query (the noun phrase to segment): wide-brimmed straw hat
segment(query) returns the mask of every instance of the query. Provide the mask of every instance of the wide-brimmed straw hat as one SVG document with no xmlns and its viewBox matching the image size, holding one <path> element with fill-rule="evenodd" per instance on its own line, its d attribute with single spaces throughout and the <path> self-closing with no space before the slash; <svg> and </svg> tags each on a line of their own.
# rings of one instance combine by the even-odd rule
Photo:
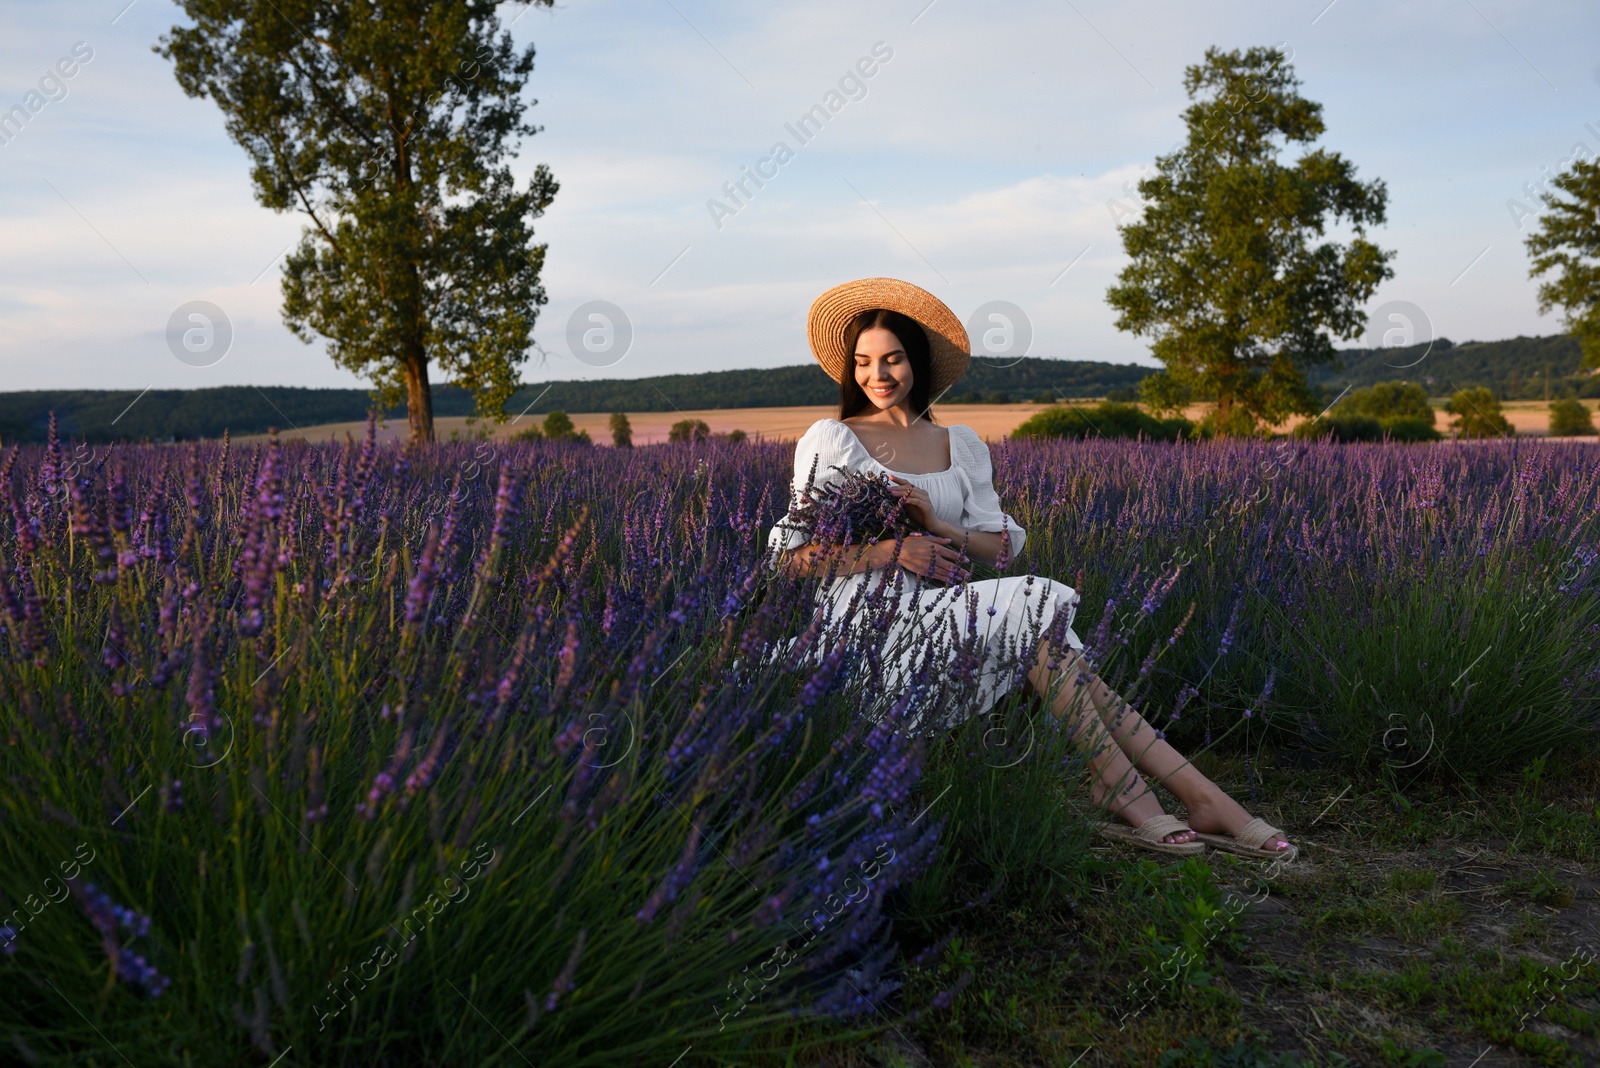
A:
<svg viewBox="0 0 1600 1068">
<path fill-rule="evenodd" d="M 930 343 L 931 367 L 930 397 L 936 397 L 964 375 L 970 360 L 970 341 L 964 326 L 947 305 L 922 288 L 895 278 L 871 277 L 844 283 L 827 290 L 813 302 L 808 317 L 808 337 L 814 356 L 834 381 L 840 381 L 852 365 L 854 353 L 849 350 L 849 327 L 857 315 L 870 309 L 888 309 L 909 316 L 923 327 Z"/>
</svg>

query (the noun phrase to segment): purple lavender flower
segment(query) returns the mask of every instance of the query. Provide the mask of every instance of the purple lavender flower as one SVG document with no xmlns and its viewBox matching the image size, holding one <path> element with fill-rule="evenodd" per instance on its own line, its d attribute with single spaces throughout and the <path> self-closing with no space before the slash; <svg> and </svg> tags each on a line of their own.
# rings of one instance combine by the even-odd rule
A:
<svg viewBox="0 0 1600 1068">
<path fill-rule="evenodd" d="M 129 948 L 123 948 L 119 953 L 117 971 L 119 977 L 139 985 L 152 997 L 157 997 L 169 987 L 171 982 L 170 978 L 164 976 L 141 956 L 136 954 Z"/>
<path fill-rule="evenodd" d="M 91 923 L 103 936 L 107 953 L 119 978 L 142 987 L 150 997 L 159 996 L 170 984 L 170 979 L 162 975 L 154 965 L 128 947 L 117 945 L 118 930 L 126 932 L 133 938 L 141 938 L 149 934 L 151 918 L 132 909 L 118 904 L 94 884 L 86 882 L 79 886 L 69 881 L 68 886 L 73 890 Z"/>
<path fill-rule="evenodd" d="M 210 734 L 222 726 L 222 720 L 215 710 L 214 701 L 214 680 L 209 661 L 209 651 L 204 633 L 198 626 L 194 632 L 191 670 L 187 696 L 190 713 L 188 724 L 185 728 L 185 740 L 187 744 L 189 734 L 197 735 L 193 742 L 203 746 L 209 738 Z"/>
<path fill-rule="evenodd" d="M 382 800 L 390 791 L 393 785 L 393 776 L 387 771 L 377 773 L 373 785 L 367 794 L 367 800 L 357 806 L 357 813 L 370 822 L 375 817 Z"/>
<path fill-rule="evenodd" d="M 784 520 L 785 525 L 804 533 L 807 540 L 857 544 L 891 538 L 900 539 L 925 530 L 905 512 L 904 500 L 891 491 L 896 484 L 886 477 L 867 471 L 847 471 L 835 464 L 834 469 L 844 472 L 841 477 L 822 487 L 808 487 L 806 496 L 794 504 Z"/>
<path fill-rule="evenodd" d="M 424 758 L 406 779 L 405 790 L 408 795 L 414 795 L 429 784 L 434 776 L 440 753 L 446 738 L 446 731 L 440 730 L 435 736 Z"/>
<path fill-rule="evenodd" d="M 1215 655 L 1219 659 L 1227 655 L 1233 643 L 1240 612 L 1240 600 L 1235 600 L 1228 624 L 1225 629 Z"/>
<path fill-rule="evenodd" d="M 408 629 L 420 630 L 424 627 L 427 610 L 432 594 L 437 571 L 437 557 L 439 549 L 439 536 L 434 529 L 430 528 L 426 543 L 418 564 L 416 573 L 409 585 L 405 609 L 405 622 Z"/>
<path fill-rule="evenodd" d="M 1276 665 L 1268 669 L 1270 670 L 1262 692 L 1257 699 L 1244 713 L 1244 718 L 1252 718 L 1253 712 L 1258 706 L 1264 706 L 1274 689 L 1276 672 Z"/>
<path fill-rule="evenodd" d="M 556 1010 L 559 998 L 573 989 L 576 971 L 584 950 L 587 936 L 586 929 L 580 929 L 576 941 L 567 961 L 554 983 L 551 991 L 547 997 L 544 1008 L 548 1012 Z"/>
<path fill-rule="evenodd" d="M 283 512 L 281 448 L 273 431 L 257 477 L 250 511 L 245 520 L 244 547 L 238 558 L 237 568 L 244 585 L 243 609 L 238 622 L 239 633 L 247 637 L 258 636 L 264 625 L 264 613 L 273 579 L 278 567 L 278 524 Z"/>
</svg>

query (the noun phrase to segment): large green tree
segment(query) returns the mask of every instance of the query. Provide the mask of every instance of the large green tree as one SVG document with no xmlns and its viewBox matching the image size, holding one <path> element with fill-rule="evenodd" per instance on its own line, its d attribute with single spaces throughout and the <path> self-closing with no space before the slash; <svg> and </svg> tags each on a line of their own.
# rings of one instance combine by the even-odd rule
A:
<svg viewBox="0 0 1600 1068">
<path fill-rule="evenodd" d="M 1557 304 L 1565 309 L 1564 326 L 1579 341 L 1585 368 L 1600 367 L 1600 160 L 1578 160 L 1550 182 L 1556 191 L 1540 194 L 1549 211 L 1540 218 L 1538 228 L 1526 238 L 1526 246 L 1533 257 L 1530 278 L 1558 270 L 1558 276 L 1541 284 L 1538 290 L 1539 311 L 1544 314 Z"/>
<path fill-rule="evenodd" d="M 1141 397 L 1157 411 L 1176 411 L 1193 399 L 1215 399 L 1218 407 L 1208 420 L 1219 433 L 1249 434 L 1294 414 L 1316 414 L 1318 399 L 1305 380 L 1304 368 L 1336 357 L 1329 333 L 1345 339 L 1358 335 L 1366 321 L 1361 306 L 1391 272 L 1388 253 L 1365 239 L 1366 226 L 1383 223 L 1387 191 L 1382 181 L 1359 182 L 1353 164 L 1323 149 L 1308 151 L 1289 166 L 1277 159 L 1288 142 L 1312 143 L 1325 131 L 1319 104 L 1304 98 L 1281 50 L 1256 47 L 1242 53 L 1208 49 L 1203 63 L 1186 69 L 1185 88 L 1193 104 L 1182 114 L 1188 130 L 1185 144 L 1156 161 L 1156 173 L 1137 184 L 1147 205 L 1142 218 L 1119 228 L 1131 260 L 1107 294 L 1118 328 L 1152 338 L 1152 352 L 1166 367 L 1141 383 Z M 1349 224 L 1354 236 L 1348 244 L 1322 240 L 1329 217 Z"/>
<path fill-rule="evenodd" d="M 559 187 L 543 164 L 519 190 L 505 161 L 518 139 L 540 129 L 523 121 L 522 89 L 533 66 L 534 48 L 517 52 L 488 0 L 179 0 L 194 25 L 174 27 L 155 49 L 174 63 L 178 83 L 190 96 L 213 98 L 225 116 L 227 132 L 249 153 L 256 196 L 268 209 L 301 212 L 310 220 L 283 273 L 284 321 L 303 341 L 322 334 L 336 363 L 373 381 L 375 399 L 386 406 L 406 401 L 412 440 L 434 440 L 429 361 L 474 394 L 479 413 L 503 422 L 505 401 L 517 387 L 544 292 L 539 279 L 546 246 L 533 244 L 532 221 L 542 215 Z"/>
</svg>

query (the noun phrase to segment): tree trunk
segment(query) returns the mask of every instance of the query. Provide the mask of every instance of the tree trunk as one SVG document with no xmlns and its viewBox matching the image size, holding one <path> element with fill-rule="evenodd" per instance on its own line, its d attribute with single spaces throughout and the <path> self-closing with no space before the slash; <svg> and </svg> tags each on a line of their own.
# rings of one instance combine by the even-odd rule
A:
<svg viewBox="0 0 1600 1068">
<path fill-rule="evenodd" d="M 416 258 L 408 256 L 401 273 L 404 283 L 406 305 L 403 310 L 405 322 L 402 358 L 408 394 L 408 414 L 412 443 L 433 443 L 435 439 L 431 392 L 428 376 L 428 355 L 423 340 L 425 335 L 422 273 Z M 413 194 L 408 138 L 410 130 L 409 122 L 404 128 L 396 122 L 397 113 L 395 96 L 391 93 L 388 99 L 388 123 L 395 136 L 394 170 L 396 189 L 408 200 Z M 409 219 L 411 243 L 408 251 L 414 254 L 425 243 L 424 220 L 416 214 Z M 417 109 L 408 109 L 408 113 L 416 115 Z"/>
<path fill-rule="evenodd" d="M 427 360 L 423 358 L 419 360 L 407 359 L 405 366 L 409 425 L 411 441 L 415 443 L 433 443 L 435 439 L 431 392 L 428 376 Z"/>
</svg>

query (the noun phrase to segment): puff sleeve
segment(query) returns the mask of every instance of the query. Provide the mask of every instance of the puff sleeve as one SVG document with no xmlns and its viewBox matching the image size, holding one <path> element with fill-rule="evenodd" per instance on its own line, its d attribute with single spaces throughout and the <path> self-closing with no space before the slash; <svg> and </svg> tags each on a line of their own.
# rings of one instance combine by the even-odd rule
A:
<svg viewBox="0 0 1600 1068">
<path fill-rule="evenodd" d="M 820 489 L 843 479 L 843 472 L 831 469 L 830 465 L 848 466 L 848 450 L 840 432 L 848 435 L 848 429 L 830 418 L 815 422 L 797 442 L 790 494 L 790 503 L 803 498 L 809 478 L 813 486 Z M 774 557 L 805 544 L 807 540 L 805 532 L 786 523 L 787 511 L 768 533 L 768 554 Z M 813 462 L 816 470 L 812 476 Z"/>
<path fill-rule="evenodd" d="M 957 446 L 964 495 L 963 512 L 959 525 L 978 531 L 999 532 L 1005 527 L 1010 537 L 1010 556 L 1014 559 L 1022 552 L 1027 533 L 1014 518 L 1002 510 L 992 479 L 992 461 L 987 443 L 970 427 L 956 423 L 951 428 L 952 440 Z"/>
</svg>

